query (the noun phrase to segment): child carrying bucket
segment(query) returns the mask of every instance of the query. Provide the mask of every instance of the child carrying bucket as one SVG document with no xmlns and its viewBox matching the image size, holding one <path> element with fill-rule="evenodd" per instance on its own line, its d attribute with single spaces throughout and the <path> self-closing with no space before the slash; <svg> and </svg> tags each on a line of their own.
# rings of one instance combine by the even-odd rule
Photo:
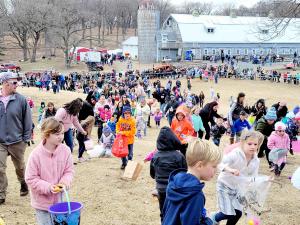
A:
<svg viewBox="0 0 300 225">
<path fill-rule="evenodd" d="M 31 202 L 32 207 L 36 210 L 37 225 L 52 225 L 52 220 L 48 209 L 51 205 L 59 202 L 60 198 L 60 193 L 64 188 L 69 189 L 73 178 L 74 172 L 72 156 L 70 150 L 62 141 L 64 137 L 64 129 L 63 124 L 51 116 L 45 120 L 41 126 L 42 140 L 40 144 L 30 154 L 26 168 L 25 177 L 26 182 L 30 188 Z"/>
</svg>

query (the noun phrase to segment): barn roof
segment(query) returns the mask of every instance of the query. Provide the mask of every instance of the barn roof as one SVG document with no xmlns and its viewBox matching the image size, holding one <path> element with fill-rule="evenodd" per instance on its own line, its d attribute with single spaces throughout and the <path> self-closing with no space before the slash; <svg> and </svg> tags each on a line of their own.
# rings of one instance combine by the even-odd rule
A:
<svg viewBox="0 0 300 225">
<path fill-rule="evenodd" d="M 284 33 L 270 40 L 271 31 L 266 31 L 270 34 L 263 34 L 261 30 L 269 30 L 264 24 L 270 23 L 270 19 L 266 17 L 237 17 L 225 16 L 205 15 L 195 16 L 188 14 L 171 14 L 169 17 L 173 18 L 176 22 L 180 31 L 183 43 L 275 43 L 300 43 L 299 29 L 297 26 L 300 21 L 299 19 L 293 19 L 293 20 L 286 29 Z M 209 27 L 214 29 L 213 33 L 206 32 Z"/>
<path fill-rule="evenodd" d="M 123 47 L 124 45 L 131 46 L 138 46 L 138 37 L 137 36 L 133 36 L 131 37 L 130 37 L 126 40 L 123 42 L 122 43 Z"/>
</svg>

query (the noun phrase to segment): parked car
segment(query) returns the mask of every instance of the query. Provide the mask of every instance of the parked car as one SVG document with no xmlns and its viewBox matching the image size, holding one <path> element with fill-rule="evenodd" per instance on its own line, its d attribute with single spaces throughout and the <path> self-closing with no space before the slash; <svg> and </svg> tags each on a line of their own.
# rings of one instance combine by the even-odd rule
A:
<svg viewBox="0 0 300 225">
<path fill-rule="evenodd" d="M 7 69 L 17 71 L 15 72 L 21 71 L 21 67 L 17 65 L 9 63 L 5 64 L 2 64 L 0 68 L 1 69 Z"/>
</svg>

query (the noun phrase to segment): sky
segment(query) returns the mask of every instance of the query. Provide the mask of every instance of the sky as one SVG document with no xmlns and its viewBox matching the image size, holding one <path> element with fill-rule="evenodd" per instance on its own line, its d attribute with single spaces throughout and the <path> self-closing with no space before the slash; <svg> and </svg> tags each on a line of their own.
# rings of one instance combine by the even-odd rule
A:
<svg viewBox="0 0 300 225">
<path fill-rule="evenodd" d="M 171 0 L 172 3 L 177 5 L 183 3 L 187 1 L 192 1 L 192 2 L 196 1 L 203 2 L 212 2 L 217 5 L 220 4 L 228 3 L 232 3 L 237 6 L 243 5 L 247 7 L 251 7 L 252 6 L 258 2 L 260 1 L 258 0 Z"/>
</svg>

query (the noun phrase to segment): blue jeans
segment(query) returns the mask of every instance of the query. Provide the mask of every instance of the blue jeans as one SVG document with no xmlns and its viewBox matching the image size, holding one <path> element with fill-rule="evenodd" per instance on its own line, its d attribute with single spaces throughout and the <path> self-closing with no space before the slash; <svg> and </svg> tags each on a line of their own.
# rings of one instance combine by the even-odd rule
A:
<svg viewBox="0 0 300 225">
<path fill-rule="evenodd" d="M 171 125 L 174 115 L 168 115 L 168 119 L 169 125 Z"/>
<path fill-rule="evenodd" d="M 69 130 L 64 133 L 64 140 L 66 145 L 70 148 L 71 152 L 73 152 L 73 132 L 71 128 Z"/>
<path fill-rule="evenodd" d="M 212 138 L 213 141 L 215 145 L 219 146 L 220 142 L 220 139 L 218 138 Z"/>
<path fill-rule="evenodd" d="M 226 225 L 236 225 L 240 218 L 241 218 L 242 214 L 242 212 L 238 210 L 235 210 L 236 214 L 237 215 L 225 215 L 224 213 L 220 212 L 215 215 L 215 218 L 216 222 L 219 222 L 223 220 L 227 220 L 227 221 Z"/>
<path fill-rule="evenodd" d="M 36 209 L 36 216 L 37 224 L 40 225 L 51 225 L 53 224 L 52 221 L 51 217 L 49 212 L 42 210 Z"/>
<path fill-rule="evenodd" d="M 128 156 L 123 158 L 122 159 L 122 165 L 125 165 L 126 167 L 128 160 L 132 160 L 133 158 L 133 144 L 128 144 Z"/>
</svg>

